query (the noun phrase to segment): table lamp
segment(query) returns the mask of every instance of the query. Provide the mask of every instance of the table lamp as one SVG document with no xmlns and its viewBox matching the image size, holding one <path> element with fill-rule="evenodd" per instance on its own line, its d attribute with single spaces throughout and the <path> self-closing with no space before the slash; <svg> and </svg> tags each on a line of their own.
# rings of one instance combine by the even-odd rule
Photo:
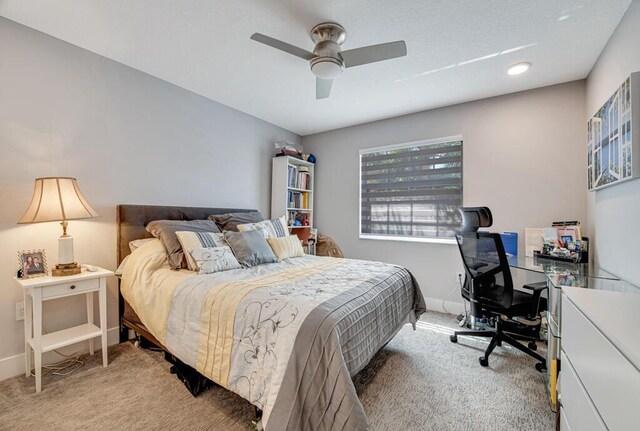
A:
<svg viewBox="0 0 640 431">
<path fill-rule="evenodd" d="M 36 179 L 32 200 L 27 210 L 18 223 L 22 224 L 55 221 L 60 221 L 63 231 L 58 240 L 58 263 L 52 271 L 52 276 L 62 276 L 78 274 L 82 271 L 74 259 L 73 238 L 67 233 L 68 221 L 71 220 L 98 217 L 97 213 L 87 202 L 78 187 L 76 178 L 64 177 L 46 177 Z"/>
</svg>

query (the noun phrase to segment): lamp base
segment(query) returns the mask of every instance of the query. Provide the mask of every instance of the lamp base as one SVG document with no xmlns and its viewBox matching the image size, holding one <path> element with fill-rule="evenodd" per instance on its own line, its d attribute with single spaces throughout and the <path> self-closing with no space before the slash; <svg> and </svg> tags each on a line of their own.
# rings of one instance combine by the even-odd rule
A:
<svg viewBox="0 0 640 431">
<path fill-rule="evenodd" d="M 75 262 L 68 264 L 56 264 L 56 268 L 52 269 L 52 276 L 67 276 L 76 275 L 81 273 L 81 267 Z"/>
</svg>

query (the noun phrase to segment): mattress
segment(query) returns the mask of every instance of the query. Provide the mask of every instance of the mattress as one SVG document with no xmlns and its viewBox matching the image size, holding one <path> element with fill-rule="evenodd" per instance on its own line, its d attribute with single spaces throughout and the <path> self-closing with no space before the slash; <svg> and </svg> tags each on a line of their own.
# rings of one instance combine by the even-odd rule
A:
<svg viewBox="0 0 640 431">
<path fill-rule="evenodd" d="M 123 271 L 121 292 L 150 333 L 174 355 L 214 382 L 236 393 L 263 410 L 262 425 L 266 430 L 312 430 L 368 429 L 367 420 L 351 380 L 408 320 L 413 323 L 425 309 L 424 299 L 416 282 L 407 270 L 398 266 L 377 262 L 308 256 L 255 267 L 203 275 L 184 270 L 174 271 L 169 268 L 165 252 L 159 241 L 150 241 L 131 254 Z"/>
</svg>

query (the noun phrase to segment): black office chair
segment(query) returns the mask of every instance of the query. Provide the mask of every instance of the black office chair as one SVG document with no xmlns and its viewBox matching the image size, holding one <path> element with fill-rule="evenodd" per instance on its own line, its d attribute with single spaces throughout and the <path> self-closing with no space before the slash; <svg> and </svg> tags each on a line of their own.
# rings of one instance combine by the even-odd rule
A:
<svg viewBox="0 0 640 431">
<path fill-rule="evenodd" d="M 505 342 L 538 360 L 535 368 L 540 371 L 546 369 L 546 359 L 534 351 L 536 347 L 535 341 L 538 337 L 541 324 L 540 312 L 541 292 L 546 289 L 546 283 L 534 283 L 522 286 L 533 293 L 528 293 L 514 289 L 509 265 L 500 235 L 495 233 L 476 232 L 479 227 L 486 227 L 492 224 L 491 211 L 485 207 L 478 208 L 460 208 L 463 218 L 463 231 L 455 235 L 466 272 L 465 281 L 462 287 L 462 296 L 471 303 L 471 317 L 474 324 L 476 317 L 489 316 L 495 319 L 495 327 L 490 330 L 479 330 L 457 331 L 449 338 L 453 343 L 457 342 L 457 337 L 466 335 L 471 336 L 490 337 L 491 341 L 484 354 L 479 360 L 482 366 L 488 366 L 488 359 L 495 347 Z M 523 345 L 513 337 L 512 333 L 529 340 L 529 346 Z"/>
</svg>

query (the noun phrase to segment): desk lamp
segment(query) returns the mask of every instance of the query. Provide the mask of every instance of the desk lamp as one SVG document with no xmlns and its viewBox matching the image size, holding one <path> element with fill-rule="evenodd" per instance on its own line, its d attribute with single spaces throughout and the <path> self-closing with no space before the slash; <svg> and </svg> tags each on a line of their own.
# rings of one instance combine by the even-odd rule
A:
<svg viewBox="0 0 640 431">
<path fill-rule="evenodd" d="M 64 177 L 47 177 L 36 179 L 32 200 L 27 210 L 18 223 L 21 224 L 60 221 L 63 232 L 58 241 L 58 263 L 52 271 L 52 276 L 63 276 L 81 273 L 81 269 L 74 259 L 73 238 L 67 233 L 68 221 L 71 220 L 98 217 L 97 213 L 87 202 L 78 187 L 76 178 Z"/>
</svg>

